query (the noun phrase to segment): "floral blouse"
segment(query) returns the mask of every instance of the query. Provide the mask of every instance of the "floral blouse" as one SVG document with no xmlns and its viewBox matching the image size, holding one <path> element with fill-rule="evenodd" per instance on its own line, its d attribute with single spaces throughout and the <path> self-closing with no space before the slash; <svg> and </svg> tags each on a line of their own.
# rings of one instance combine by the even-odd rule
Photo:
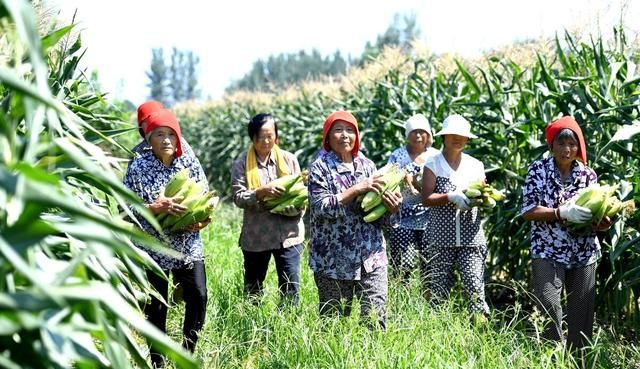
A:
<svg viewBox="0 0 640 369">
<path fill-rule="evenodd" d="M 360 155 L 353 157 L 353 170 L 339 159 L 334 152 L 328 152 L 313 162 L 309 169 L 309 199 L 311 220 L 310 221 L 310 252 L 309 263 L 312 270 L 317 273 L 323 273 L 329 278 L 341 280 L 360 280 L 363 268 L 368 273 L 378 268 L 387 266 L 386 245 L 381 228 L 382 220 L 367 223 L 363 220 L 364 214 L 356 200 L 346 205 L 339 202 L 337 195 L 372 175 L 377 170 L 372 161 Z"/>
<path fill-rule="evenodd" d="M 422 206 L 420 193 L 414 194 L 407 190 L 402 193 L 404 199 L 400 211 L 400 227 L 415 230 L 424 230 L 429 219 L 430 209 Z M 388 164 L 398 163 L 400 167 L 405 169 L 407 173 L 414 177 L 422 171 L 422 166 L 413 162 L 405 146 L 403 146 L 393 151 L 388 160 Z M 427 150 L 427 156 L 436 155 L 440 151 L 430 147 Z"/>
<path fill-rule="evenodd" d="M 207 181 L 202 168 L 197 160 L 185 160 L 184 155 L 174 160 L 171 166 L 167 167 L 159 160 L 155 156 L 151 150 L 144 150 L 142 154 L 131 161 L 123 180 L 125 186 L 131 190 L 141 198 L 145 204 L 150 204 L 156 200 L 161 190 L 177 172 L 185 168 L 189 168 L 189 177 L 197 182 Z M 203 260 L 203 247 L 199 232 L 184 232 L 166 233 L 162 236 L 142 217 L 137 217 L 142 229 L 171 248 L 181 253 L 183 257 L 178 259 L 151 250 L 145 249 L 161 268 L 166 271 L 178 268 L 187 267 L 195 261 Z M 162 240 L 165 236 L 167 241 Z M 141 245 L 136 246 L 144 249 Z"/>
<path fill-rule="evenodd" d="M 579 190 L 597 182 L 597 177 L 595 172 L 578 161 L 574 161 L 571 176 L 571 181 L 565 184 L 562 183 L 554 158 L 551 156 L 534 162 L 529 168 L 523 190 L 523 202 L 521 215 L 538 206 L 556 208 L 576 195 Z M 600 246 L 595 232 L 585 235 L 574 235 L 559 221 L 548 222 L 540 221 L 532 221 L 530 234 L 532 258 L 550 259 L 567 267 L 586 266 L 596 261 L 600 256 Z"/>
</svg>

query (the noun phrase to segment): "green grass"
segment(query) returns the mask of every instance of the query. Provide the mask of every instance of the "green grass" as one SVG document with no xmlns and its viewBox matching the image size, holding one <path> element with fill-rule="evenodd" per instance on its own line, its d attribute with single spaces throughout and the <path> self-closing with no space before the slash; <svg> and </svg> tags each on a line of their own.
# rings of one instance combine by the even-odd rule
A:
<svg viewBox="0 0 640 369">
<path fill-rule="evenodd" d="M 575 368 L 575 360 L 567 355 L 561 347 L 536 341 L 535 318 L 515 307 L 500 311 L 495 310 L 488 324 L 472 324 L 461 299 L 456 296 L 451 303 L 436 309 L 427 304 L 416 281 L 404 288 L 394 281 L 390 282 L 390 299 L 388 305 L 388 327 L 386 332 L 371 331 L 358 323 L 358 317 L 320 319 L 317 310 L 317 293 L 305 254 L 303 262 L 301 306 L 279 308 L 277 284 L 273 262 L 267 278 L 265 299 L 257 306 L 247 303 L 242 295 L 242 255 L 237 243 L 241 222 L 241 211 L 226 204 L 219 209 L 217 219 L 202 233 L 205 245 L 209 298 L 207 320 L 203 329 L 196 353 L 204 368 L 490 368 Z M 597 327 L 596 332 L 596 344 L 590 351 L 587 368 L 640 368 L 640 353 L 637 343 L 627 342 L 610 331 Z M 170 309 L 169 334 L 180 342 L 183 304 Z"/>
</svg>

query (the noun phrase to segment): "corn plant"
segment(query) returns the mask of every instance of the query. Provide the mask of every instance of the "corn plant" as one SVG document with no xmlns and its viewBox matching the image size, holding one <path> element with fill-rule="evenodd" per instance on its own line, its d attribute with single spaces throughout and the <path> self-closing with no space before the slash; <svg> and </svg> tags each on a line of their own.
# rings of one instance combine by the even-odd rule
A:
<svg viewBox="0 0 640 369">
<path fill-rule="evenodd" d="M 114 132 L 107 133 L 94 128 L 94 122 L 110 123 L 113 118 L 92 113 L 101 98 L 88 92 L 78 94 L 85 82 L 76 70 L 81 51 L 79 38 L 71 48 L 59 48 L 59 41 L 68 35 L 73 26 L 56 29 L 42 37 L 37 32 L 34 11 L 28 1 L 2 1 L 0 5 L 0 144 L 0 366 L 7 368 L 113 368 L 147 367 L 143 338 L 154 343 L 182 368 L 193 368 L 197 365 L 183 349 L 144 319 L 139 308 L 147 293 L 152 293 L 143 268 L 149 268 L 162 276 L 162 271 L 148 255 L 135 247 L 132 242 L 159 247 L 151 238 L 124 221 L 118 210 L 123 209 L 133 218 L 129 204 L 153 223 L 153 219 L 137 197 L 123 187 L 118 177 L 119 162 L 93 143 L 100 142 L 117 145 Z"/>
<path fill-rule="evenodd" d="M 437 58 L 410 56 L 375 79 L 350 85 L 348 75 L 337 96 L 303 89 L 295 98 L 272 94 L 270 99 L 228 99 L 214 106 L 200 109 L 185 109 L 180 115 L 184 134 L 190 139 L 212 182 L 222 194 L 229 193 L 229 166 L 234 158 L 249 147 L 246 125 L 250 116 L 259 111 L 271 112 L 277 118 L 283 148 L 296 153 L 303 167 L 309 164 L 321 146 L 321 128 L 325 117 L 337 108 L 353 111 L 360 123 L 362 152 L 379 166 L 383 165 L 392 150 L 404 144 L 403 122 L 416 112 L 428 115 L 436 131 L 446 115 L 457 113 L 467 116 L 479 138 L 470 142 L 468 152 L 484 162 L 489 183 L 505 192 L 506 200 L 487 213 L 486 230 L 489 246 L 488 277 L 492 282 L 528 281 L 530 276 L 528 241 L 529 224 L 520 217 L 521 193 L 528 166 L 548 152 L 544 136 L 544 125 L 562 115 L 573 114 L 582 127 L 587 139 L 588 161 L 605 183 L 621 183 L 620 198 L 640 200 L 640 190 L 636 170 L 640 153 L 633 140 L 640 128 L 639 115 L 640 77 L 636 72 L 637 50 L 629 46 L 621 32 L 617 32 L 611 46 L 599 39 L 578 42 L 568 33 L 549 42 L 556 47 L 553 52 L 541 51 L 525 64 L 518 64 L 507 56 L 488 56 L 482 64 L 474 65 L 459 59 L 447 72 L 438 69 Z M 615 228 L 600 236 L 603 246 L 603 257 L 598 270 L 598 315 L 608 321 L 622 318 L 631 325 L 640 323 L 640 250 L 637 217 L 616 224 Z M 434 146 L 439 147 L 442 143 L 436 138 Z"/>
</svg>

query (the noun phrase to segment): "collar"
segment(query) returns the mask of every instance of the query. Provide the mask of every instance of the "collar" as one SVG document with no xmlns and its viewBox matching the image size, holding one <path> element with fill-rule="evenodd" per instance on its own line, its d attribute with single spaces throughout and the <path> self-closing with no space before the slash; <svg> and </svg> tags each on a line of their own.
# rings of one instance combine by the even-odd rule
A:
<svg viewBox="0 0 640 369">
<path fill-rule="evenodd" d="M 559 169 L 558 169 L 553 156 L 550 156 L 544 160 L 546 160 L 545 167 L 549 173 L 551 173 L 552 178 L 559 184 L 562 182 L 559 173 Z M 581 161 L 577 160 L 573 160 L 572 163 L 571 176 L 572 180 L 572 184 L 574 184 L 580 180 L 580 173 L 584 170 L 585 166 Z"/>
<path fill-rule="evenodd" d="M 331 151 L 324 155 L 326 159 L 335 169 L 339 174 L 351 173 L 351 169 L 343 162 L 340 159 L 335 152 Z M 362 158 L 358 155 L 353 158 L 354 174 L 357 176 L 363 173 L 364 166 L 362 162 Z"/>
</svg>

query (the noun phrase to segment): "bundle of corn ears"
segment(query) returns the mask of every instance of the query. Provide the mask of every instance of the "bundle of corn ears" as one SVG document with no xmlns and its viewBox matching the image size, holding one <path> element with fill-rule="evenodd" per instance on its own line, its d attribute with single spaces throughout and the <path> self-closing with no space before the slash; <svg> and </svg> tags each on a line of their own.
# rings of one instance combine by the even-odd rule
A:
<svg viewBox="0 0 640 369">
<path fill-rule="evenodd" d="M 170 215 L 167 213 L 160 214 L 156 217 L 163 229 L 167 229 L 171 232 L 180 231 L 191 225 L 201 222 L 212 216 L 213 211 L 217 206 L 219 202 L 219 197 L 215 195 L 215 191 L 210 191 L 203 194 L 204 182 L 196 182 L 189 178 L 189 170 L 186 168 L 177 173 L 166 185 L 164 192 L 164 197 L 182 197 L 180 204 L 188 208 L 185 212 L 179 215 Z"/>
<path fill-rule="evenodd" d="M 602 185 L 596 184 L 582 189 L 576 194 L 575 201 L 576 205 L 582 206 L 591 210 L 592 215 L 591 219 L 583 223 L 574 223 L 570 222 L 568 225 L 571 230 L 578 231 L 590 229 L 592 225 L 599 224 L 606 216 L 612 220 L 617 220 L 620 215 L 631 216 L 635 211 L 635 205 L 634 200 L 630 200 L 623 202 L 614 195 L 619 185 Z"/>
<path fill-rule="evenodd" d="M 463 192 L 471 201 L 470 207 L 480 207 L 490 209 L 496 207 L 497 201 L 501 201 L 505 199 L 504 193 L 494 188 L 490 185 L 482 181 L 471 183 Z"/>
<path fill-rule="evenodd" d="M 308 204 L 308 193 L 306 185 L 308 182 L 308 170 L 303 170 L 300 174 L 288 175 L 279 178 L 271 182 L 275 185 L 284 189 L 284 193 L 280 196 L 276 198 L 272 197 L 266 197 L 263 199 L 265 207 L 272 213 L 277 214 L 284 214 L 285 209 L 292 204 L 297 209 L 304 209 Z"/>
<path fill-rule="evenodd" d="M 364 218 L 365 222 L 372 222 L 383 216 L 387 210 L 382 201 L 382 194 L 379 194 L 374 191 L 369 191 L 362 197 L 361 204 L 362 209 L 367 213 Z M 373 175 L 381 175 L 385 183 L 385 187 L 383 192 L 388 191 L 392 192 L 401 189 L 406 175 L 406 172 L 397 164 L 388 165 L 382 168 Z"/>
</svg>

